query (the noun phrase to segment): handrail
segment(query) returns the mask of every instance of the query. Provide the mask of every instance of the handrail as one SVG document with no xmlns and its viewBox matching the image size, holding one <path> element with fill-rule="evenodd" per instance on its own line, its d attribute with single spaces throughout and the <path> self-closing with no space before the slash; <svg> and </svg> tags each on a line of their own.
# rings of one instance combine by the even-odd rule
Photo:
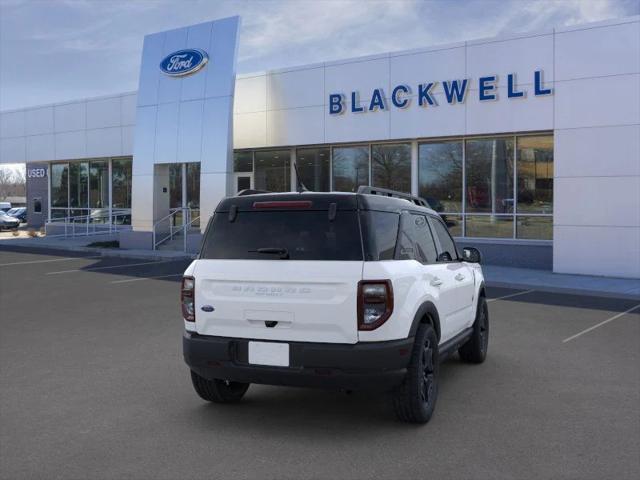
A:
<svg viewBox="0 0 640 480">
<path fill-rule="evenodd" d="M 132 213 L 125 211 L 116 214 L 112 211 L 111 213 L 107 212 L 84 215 L 67 216 L 58 218 L 47 219 L 45 223 L 45 230 L 49 225 L 60 226 L 64 226 L 64 234 L 59 234 L 51 235 L 52 237 L 59 236 L 70 237 L 81 236 L 86 236 L 107 233 L 113 233 L 130 226 L 118 225 L 117 221 L 120 217 L 125 218 L 130 217 Z M 77 231 L 76 226 L 84 224 L 84 227 Z M 105 220 L 106 218 L 108 222 L 100 222 L 97 220 Z"/>
<path fill-rule="evenodd" d="M 154 223 L 153 227 L 152 236 L 153 250 L 156 250 L 158 246 L 167 241 L 172 239 L 175 235 L 185 228 L 185 226 L 189 224 L 190 212 L 190 208 L 186 207 L 180 207 L 182 208 L 177 208 Z M 156 240 L 157 236 L 157 229 L 165 220 L 169 220 L 169 234 L 158 240 Z M 174 230 L 173 221 L 170 220 L 179 213 L 183 213 L 184 215 L 182 225 L 178 227 Z"/>
</svg>

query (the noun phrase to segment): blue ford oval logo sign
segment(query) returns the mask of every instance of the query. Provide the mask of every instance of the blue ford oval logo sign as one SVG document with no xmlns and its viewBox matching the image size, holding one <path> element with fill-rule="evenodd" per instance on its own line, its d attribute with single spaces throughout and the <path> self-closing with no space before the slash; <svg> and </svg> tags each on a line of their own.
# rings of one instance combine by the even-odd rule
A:
<svg viewBox="0 0 640 480">
<path fill-rule="evenodd" d="M 195 73 L 204 67 L 207 63 L 209 58 L 207 53 L 199 49 L 183 49 L 170 54 L 161 61 L 160 68 L 166 75 L 178 77 Z"/>
</svg>

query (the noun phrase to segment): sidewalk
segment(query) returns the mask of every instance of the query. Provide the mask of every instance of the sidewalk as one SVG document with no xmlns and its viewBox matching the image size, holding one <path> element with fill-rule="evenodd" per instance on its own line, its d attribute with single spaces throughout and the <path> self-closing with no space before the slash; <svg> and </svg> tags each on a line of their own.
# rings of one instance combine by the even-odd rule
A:
<svg viewBox="0 0 640 480">
<path fill-rule="evenodd" d="M 150 259 L 191 259 L 195 257 L 195 254 L 191 254 L 180 251 L 164 250 L 142 250 L 111 248 L 106 248 L 88 247 L 87 245 L 96 242 L 103 242 L 117 239 L 117 234 L 102 234 L 98 235 L 86 236 L 71 238 L 58 237 L 10 238 L 4 238 L 0 239 L 0 250 L 5 249 L 18 248 L 42 250 L 51 250 L 81 252 L 87 252 L 107 257 L 133 258 Z"/>
<path fill-rule="evenodd" d="M 534 289 L 540 291 L 558 292 L 562 293 L 626 298 L 640 300 L 640 279 L 628 279 L 593 276 L 554 273 L 550 271 L 488 265 L 482 265 L 487 286 L 525 289 Z"/>
<path fill-rule="evenodd" d="M 626 298 L 640 301 L 640 279 L 628 279 L 566 274 L 556 274 L 550 271 L 488 265 L 483 265 L 483 271 L 488 286 L 555 292 L 563 293 Z M 86 247 L 92 242 L 115 240 L 115 235 L 104 234 L 87 237 L 66 238 L 58 237 L 24 238 L 1 238 L 0 243 L 0 251 L 4 247 L 15 248 L 86 252 L 111 257 L 154 259 L 190 259 L 196 256 L 181 251 L 159 250 L 135 250 Z"/>
</svg>

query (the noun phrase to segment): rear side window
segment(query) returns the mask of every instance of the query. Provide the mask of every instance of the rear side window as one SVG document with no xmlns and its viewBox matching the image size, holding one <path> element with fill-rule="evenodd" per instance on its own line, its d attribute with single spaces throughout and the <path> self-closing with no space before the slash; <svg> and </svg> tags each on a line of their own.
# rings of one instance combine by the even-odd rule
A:
<svg viewBox="0 0 640 480">
<path fill-rule="evenodd" d="M 375 211 L 362 211 L 360 215 L 362 224 L 364 249 L 365 253 L 365 260 L 370 261 L 393 260 L 397 239 L 399 219 L 400 215 L 396 213 Z"/>
<path fill-rule="evenodd" d="M 327 211 L 240 211 L 233 222 L 229 220 L 229 215 L 224 212 L 216 213 L 204 239 L 200 259 L 230 259 L 279 260 L 287 256 L 292 260 L 339 260 L 344 261 L 363 260 L 363 254 L 357 211 L 339 211 L 331 222 Z M 277 252 L 271 254 L 266 248 Z M 281 254 L 285 249 L 286 255 Z"/>
<path fill-rule="evenodd" d="M 441 220 L 431 217 L 429 219 L 431 227 L 440 244 L 439 256 L 445 255 L 445 261 L 453 261 L 458 259 L 457 251 L 455 244 L 448 231 Z"/>
<path fill-rule="evenodd" d="M 435 263 L 437 255 L 435 244 L 428 225 L 427 218 L 423 215 L 407 213 L 402 215 L 400 239 L 399 237 L 398 248 L 397 256 L 398 260 L 414 259 L 422 263 Z"/>
</svg>

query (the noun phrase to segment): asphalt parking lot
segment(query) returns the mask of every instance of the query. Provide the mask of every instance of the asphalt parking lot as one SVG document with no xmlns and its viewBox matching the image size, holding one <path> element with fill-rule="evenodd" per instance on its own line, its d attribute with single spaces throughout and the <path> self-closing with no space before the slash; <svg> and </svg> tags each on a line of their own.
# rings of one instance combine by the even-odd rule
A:
<svg viewBox="0 0 640 480">
<path fill-rule="evenodd" d="M 434 417 L 428 425 L 419 427 L 396 422 L 386 397 L 253 385 L 240 405 L 223 406 L 206 404 L 193 392 L 181 350 L 182 323 L 178 301 L 178 282 L 187 262 L 139 260 L 8 251 L 0 251 L 0 478 L 86 479 L 91 478 L 165 479 L 200 478 L 395 478 L 510 479 L 517 478 L 640 479 L 640 309 L 637 301 L 489 288 L 491 333 L 488 361 L 478 366 L 463 365 L 455 356 L 441 367 L 440 395 Z"/>
</svg>

